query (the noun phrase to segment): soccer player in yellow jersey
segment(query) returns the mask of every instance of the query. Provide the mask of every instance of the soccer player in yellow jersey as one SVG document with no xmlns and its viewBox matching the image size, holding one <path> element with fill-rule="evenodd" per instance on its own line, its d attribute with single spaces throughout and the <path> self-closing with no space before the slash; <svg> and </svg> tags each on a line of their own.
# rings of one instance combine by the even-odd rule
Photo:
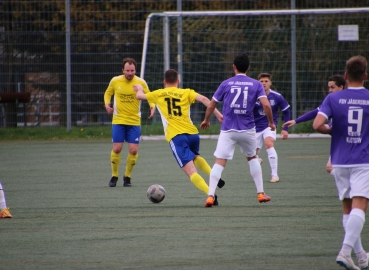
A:
<svg viewBox="0 0 369 270">
<path fill-rule="evenodd" d="M 118 180 L 118 173 L 120 162 L 120 156 L 124 142 L 128 142 L 128 155 L 126 161 L 126 168 L 123 180 L 123 186 L 127 187 L 131 187 L 131 173 L 138 158 L 138 147 L 140 140 L 141 126 L 141 101 L 136 99 L 133 85 L 138 84 L 142 86 L 144 92 L 147 93 L 150 91 L 145 81 L 135 75 L 136 71 L 136 63 L 134 59 L 130 58 L 125 58 L 123 61 L 122 75 L 113 77 L 110 82 L 108 87 L 105 92 L 104 99 L 105 108 L 109 114 L 113 114 L 112 125 L 112 138 L 113 146 L 110 156 L 112 173 L 112 177 L 109 183 L 109 187 L 115 187 Z M 150 112 L 149 119 L 151 119 L 155 110 L 155 104 L 150 104 Z M 113 101 L 113 107 L 110 106 L 112 96 L 114 96 Z"/>
<path fill-rule="evenodd" d="M 165 72 L 165 77 L 164 81 L 165 89 L 159 89 L 153 92 L 145 93 L 142 85 L 138 84 L 134 86 L 137 99 L 146 100 L 150 103 L 155 103 L 161 116 L 166 140 L 168 141 L 174 157 L 178 164 L 187 175 L 195 186 L 200 190 L 207 194 L 209 188 L 206 182 L 197 171 L 196 166 L 210 176 L 211 169 L 205 159 L 201 157 L 199 153 L 200 143 L 200 139 L 198 130 L 190 118 L 190 108 L 191 104 L 197 101 L 203 103 L 206 107 L 210 101 L 207 97 L 199 94 L 191 89 L 182 89 L 178 88 L 179 81 L 177 71 L 170 69 Z M 217 110 L 213 112 L 221 123 L 224 116 Z M 217 186 L 221 188 L 224 184 L 224 182 L 222 179 Z M 218 205 L 216 200 L 215 205 Z"/>
</svg>

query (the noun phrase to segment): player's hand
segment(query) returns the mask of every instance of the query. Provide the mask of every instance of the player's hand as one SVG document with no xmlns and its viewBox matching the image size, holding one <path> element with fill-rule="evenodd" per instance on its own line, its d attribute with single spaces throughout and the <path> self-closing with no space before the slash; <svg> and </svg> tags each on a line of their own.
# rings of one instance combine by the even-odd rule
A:
<svg viewBox="0 0 369 270">
<path fill-rule="evenodd" d="M 148 118 L 149 119 L 151 119 L 153 116 L 155 112 L 156 107 L 152 107 L 151 109 L 150 107 L 150 114 Z"/>
<path fill-rule="evenodd" d="M 281 131 L 282 140 L 284 140 L 288 139 L 288 131 L 284 130 Z"/>
<path fill-rule="evenodd" d="M 290 120 L 286 122 L 282 125 L 282 128 L 287 127 L 285 126 L 290 127 L 291 127 L 295 125 L 296 123 L 296 121 L 294 120 Z"/>
<path fill-rule="evenodd" d="M 109 113 L 107 114 L 112 114 L 114 110 L 110 105 L 111 104 L 107 104 L 105 105 L 106 111 Z"/>
<path fill-rule="evenodd" d="M 143 89 L 142 85 L 138 84 L 136 84 L 133 86 L 133 90 L 137 93 L 139 91 L 143 91 Z"/>
<path fill-rule="evenodd" d="M 270 127 L 271 131 L 277 130 L 276 129 L 276 127 L 274 123 L 269 123 L 268 126 Z"/>
<path fill-rule="evenodd" d="M 210 126 L 210 122 L 204 121 L 200 124 L 200 128 L 204 130 L 209 128 Z"/>
</svg>

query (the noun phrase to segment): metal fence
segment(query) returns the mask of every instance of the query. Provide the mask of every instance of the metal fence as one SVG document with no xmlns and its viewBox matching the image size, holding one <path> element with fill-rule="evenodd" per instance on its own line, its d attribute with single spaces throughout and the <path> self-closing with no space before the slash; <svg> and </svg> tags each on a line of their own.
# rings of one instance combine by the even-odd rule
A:
<svg viewBox="0 0 369 270">
<path fill-rule="evenodd" d="M 146 19 L 151 12 L 177 11 L 179 1 L 94 1 L 70 0 L 70 45 L 66 41 L 66 1 L 53 0 L 47 1 L 15 1 L 5 0 L 0 3 L 0 128 L 38 126 L 52 127 L 68 125 L 68 116 L 73 126 L 100 125 L 110 124 L 110 117 L 106 114 L 103 102 L 103 94 L 111 78 L 121 73 L 121 62 L 124 57 L 132 57 L 141 63 Z M 194 21 L 183 24 L 184 37 L 183 44 L 183 70 L 184 86 L 193 88 L 210 97 L 220 82 L 231 75 L 230 65 L 236 53 L 242 51 L 250 54 L 252 65 L 249 75 L 253 77 L 263 71 L 272 73 L 275 87 L 291 102 L 291 55 L 289 51 L 291 44 L 291 16 L 261 16 L 255 18 L 244 17 L 221 22 L 220 20 Z M 319 105 L 327 92 L 326 80 L 330 74 L 343 73 L 345 60 L 351 55 L 360 54 L 366 56 L 369 43 L 369 13 L 358 13 L 352 14 L 334 14 L 321 16 L 309 15 L 297 18 L 296 29 L 296 107 L 294 114 L 299 115 Z M 296 4 L 292 1 L 183 1 L 180 6 L 183 11 L 232 10 L 258 10 L 289 9 L 294 5 L 296 9 L 317 8 L 341 8 L 368 7 L 369 1 L 300 1 Z M 145 78 L 151 90 L 160 88 L 165 64 L 163 45 L 163 25 L 160 21 L 155 23 L 150 33 L 156 35 L 149 39 L 149 51 L 156 56 L 147 60 Z M 358 40 L 343 41 L 338 39 L 338 29 L 340 25 L 358 26 Z M 176 56 L 178 44 L 176 38 L 178 22 L 174 21 L 170 40 L 171 54 L 169 67 L 178 69 L 178 62 Z M 71 96 L 68 105 L 66 47 L 70 46 Z M 194 110 L 194 119 L 200 119 L 203 112 L 202 107 Z M 145 122 L 146 130 L 149 135 L 151 122 Z M 204 75 L 210 81 L 204 89 Z M 220 33 L 221 37 L 209 33 Z M 15 92 L 18 98 L 11 98 Z M 20 93 L 30 93 L 26 97 Z M 187 35 L 191 29 L 196 31 Z M 141 68 L 139 63 L 137 76 Z"/>
</svg>

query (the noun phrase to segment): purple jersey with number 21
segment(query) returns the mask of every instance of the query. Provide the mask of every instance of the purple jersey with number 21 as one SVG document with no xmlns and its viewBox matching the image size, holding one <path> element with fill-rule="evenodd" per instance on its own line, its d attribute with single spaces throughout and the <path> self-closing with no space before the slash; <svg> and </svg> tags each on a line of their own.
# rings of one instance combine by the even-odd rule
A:
<svg viewBox="0 0 369 270">
<path fill-rule="evenodd" d="M 324 101 L 318 113 L 326 117 L 327 119 L 332 118 L 332 129 L 331 133 L 332 137 L 331 142 L 331 163 L 337 167 L 352 167 L 356 166 L 369 165 L 369 91 L 364 88 L 349 88 L 335 93 L 333 93 L 328 95 Z"/>
<path fill-rule="evenodd" d="M 247 76 L 244 74 L 238 74 L 235 76 L 222 82 L 214 94 L 213 99 L 217 102 L 223 101 L 222 113 L 223 115 L 223 121 L 221 127 L 221 131 L 243 131 L 254 128 L 255 126 L 253 111 L 256 101 L 261 97 L 266 97 L 264 89 L 260 82 Z"/>
</svg>

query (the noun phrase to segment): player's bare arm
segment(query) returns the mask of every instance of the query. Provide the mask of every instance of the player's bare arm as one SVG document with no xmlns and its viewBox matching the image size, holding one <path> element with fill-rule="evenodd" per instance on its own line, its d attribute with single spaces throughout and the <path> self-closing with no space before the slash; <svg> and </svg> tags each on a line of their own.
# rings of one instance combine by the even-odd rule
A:
<svg viewBox="0 0 369 270">
<path fill-rule="evenodd" d="M 295 125 L 296 123 L 296 121 L 294 120 L 290 120 L 282 124 L 282 128 L 287 127 L 291 127 Z"/>
<path fill-rule="evenodd" d="M 268 97 L 260 97 L 259 100 L 263 107 L 264 112 L 268 119 L 268 125 L 271 129 L 273 132 L 276 128 L 276 127 L 274 123 L 273 118 L 271 106 L 267 98 Z"/>
<path fill-rule="evenodd" d="M 146 93 L 145 95 L 144 90 L 142 86 L 143 85 L 137 84 L 135 85 L 134 86 L 134 90 L 136 93 L 136 98 L 140 100 L 146 100 Z"/>
<path fill-rule="evenodd" d="M 149 119 L 151 119 L 153 116 L 155 112 L 156 108 L 155 105 L 154 107 L 150 107 L 150 114 L 148 118 Z"/>
<path fill-rule="evenodd" d="M 202 129 L 206 129 L 210 127 L 210 118 L 216 107 L 217 103 L 213 98 L 209 103 L 206 110 L 204 119 L 202 123 L 200 124 L 200 128 Z"/>
<path fill-rule="evenodd" d="M 147 100 L 146 95 L 142 86 L 143 85 L 137 84 L 135 85 L 134 86 L 134 90 L 136 93 L 136 98 L 140 100 Z M 151 119 L 153 116 L 155 112 L 156 108 L 155 106 L 151 107 L 150 108 L 150 116 L 149 114 L 148 119 Z"/>
<path fill-rule="evenodd" d="M 325 124 L 326 120 L 326 117 L 320 114 L 318 114 L 314 120 L 313 125 L 314 130 L 315 130 L 320 133 L 325 134 L 331 134 L 331 127 Z"/>
<path fill-rule="evenodd" d="M 206 97 L 200 94 L 198 94 L 196 98 L 196 101 L 201 102 L 202 102 L 207 108 L 210 102 L 210 100 Z M 215 108 L 213 114 L 214 112 L 214 114 L 217 118 L 220 123 L 222 123 L 223 119 L 223 115 Z"/>
</svg>

